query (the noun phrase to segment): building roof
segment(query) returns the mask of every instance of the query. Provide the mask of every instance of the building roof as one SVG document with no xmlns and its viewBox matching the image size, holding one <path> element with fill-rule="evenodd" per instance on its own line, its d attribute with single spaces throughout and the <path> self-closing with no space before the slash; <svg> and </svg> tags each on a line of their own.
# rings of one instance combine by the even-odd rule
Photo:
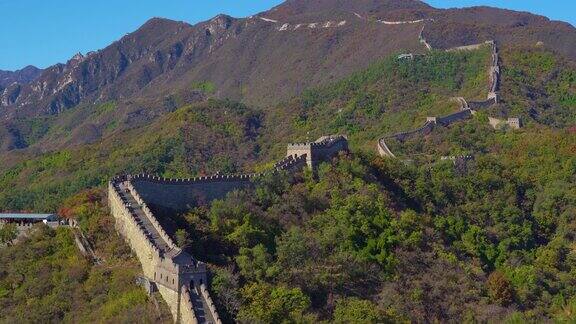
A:
<svg viewBox="0 0 576 324">
<path fill-rule="evenodd" d="M 17 213 L 0 213 L 0 219 L 18 219 L 39 220 L 52 220 L 57 218 L 55 214 L 37 214 Z"/>
</svg>

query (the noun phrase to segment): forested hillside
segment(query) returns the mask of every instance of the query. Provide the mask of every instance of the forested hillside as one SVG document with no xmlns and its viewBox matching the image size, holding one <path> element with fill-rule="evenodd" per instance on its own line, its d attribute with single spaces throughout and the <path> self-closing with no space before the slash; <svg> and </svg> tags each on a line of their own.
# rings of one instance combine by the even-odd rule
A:
<svg viewBox="0 0 576 324">
<path fill-rule="evenodd" d="M 77 250 L 71 230 L 64 228 L 54 230 L 40 225 L 32 231 L 30 236 L 20 240 L 8 248 L 0 248 L 0 323 L 55 323 L 104 322 L 108 323 L 133 322 L 136 318 L 143 323 L 173 323 L 170 313 L 162 299 L 156 296 L 149 297 L 142 288 L 136 285 L 135 277 L 140 273 L 140 266 L 137 260 L 131 256 L 130 249 L 114 231 L 113 219 L 108 215 L 103 193 L 97 190 L 83 191 L 62 204 L 61 215 L 77 219 L 102 261 L 101 265 L 94 265 Z"/>
<path fill-rule="evenodd" d="M 89 266 L 74 250 L 69 232 L 42 230 L 23 243 L 0 252 L 1 260 L 28 260 L 21 263 L 1 263 L 0 301 L 9 311 L 0 313 L 0 321 L 33 320 L 36 313 L 24 313 L 23 290 L 31 294 L 41 268 L 50 274 L 50 294 L 34 295 L 54 320 L 81 321 L 122 321 L 136 313 L 153 322 L 156 315 L 152 302 L 131 282 L 139 269 L 115 232 L 97 191 L 76 195 L 88 188 L 102 188 L 113 174 L 144 172 L 175 177 L 262 170 L 285 153 L 285 144 L 335 133 L 348 134 L 352 151 L 320 166 L 316 177 L 307 171 L 298 175 L 279 174 L 260 179 L 255 189 L 232 193 L 227 198 L 179 215 L 165 215 L 162 221 L 174 224 L 174 240 L 198 259 L 208 262 L 212 273 L 211 288 L 223 318 L 248 322 L 380 322 L 489 321 L 576 321 L 576 252 L 575 248 L 576 186 L 576 70 L 570 62 L 540 47 L 505 48 L 502 53 L 501 103 L 465 121 L 437 129 L 422 139 L 394 144 L 400 159 L 378 158 L 375 143 L 380 136 L 420 125 L 426 117 L 445 114 L 459 109 L 451 97 L 484 98 L 490 51 L 450 52 L 436 51 L 409 61 L 390 56 L 342 80 L 305 91 L 302 95 L 265 109 L 210 97 L 215 85 L 194 83 L 189 88 L 205 91 L 206 100 L 180 100 L 174 110 L 136 127 L 112 129 L 101 140 L 47 153 L 28 150 L 0 157 L 0 209 L 55 211 L 77 218 L 106 262 L 102 268 Z M 487 117 L 522 117 L 525 127 L 519 130 L 490 128 Z M 470 155 L 474 157 L 463 169 L 439 158 L 445 155 Z M 105 114 L 115 108 L 112 102 L 94 111 L 86 108 L 86 114 Z M 62 285 L 81 296 L 76 298 L 59 294 Z M 67 263 L 76 263 L 75 269 L 63 266 Z M 76 308 L 85 310 L 85 319 Z"/>
</svg>

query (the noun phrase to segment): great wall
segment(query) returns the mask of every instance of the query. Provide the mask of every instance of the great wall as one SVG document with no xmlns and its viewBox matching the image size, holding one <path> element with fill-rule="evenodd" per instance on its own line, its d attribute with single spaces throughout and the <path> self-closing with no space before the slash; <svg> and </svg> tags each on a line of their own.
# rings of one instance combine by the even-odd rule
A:
<svg viewBox="0 0 576 324">
<path fill-rule="evenodd" d="M 500 79 L 500 71 L 498 50 L 494 41 L 487 41 L 480 44 L 469 45 L 452 48 L 445 50 L 449 52 L 478 50 L 485 46 L 491 46 L 491 60 L 489 70 L 489 79 L 487 99 L 483 101 L 468 101 L 462 97 L 456 97 L 452 99 L 459 103 L 459 110 L 449 115 L 438 117 L 427 117 L 426 121 L 420 128 L 409 131 L 397 133 L 380 138 L 377 143 L 377 148 L 379 155 L 389 157 L 395 158 L 396 156 L 390 149 L 386 142 L 387 140 L 392 139 L 399 141 L 404 141 L 409 138 L 418 136 L 422 137 L 431 133 L 436 126 L 442 126 L 446 127 L 456 122 L 462 121 L 470 118 L 479 111 L 490 107 L 497 104 L 499 99 L 498 94 Z M 489 123 L 495 128 L 499 125 L 505 124 L 512 128 L 516 129 L 522 127 L 519 118 L 509 118 L 507 122 L 491 118 Z M 397 59 L 414 59 L 417 55 L 411 53 L 409 54 L 400 54 Z M 419 37 L 420 42 L 424 44 L 430 51 L 432 48 L 423 37 L 424 26 Z"/>
<path fill-rule="evenodd" d="M 275 164 L 270 171 L 256 174 L 222 175 L 184 179 L 169 179 L 143 174 L 117 176 L 110 181 L 108 187 L 108 200 L 111 212 L 116 221 L 116 229 L 126 240 L 142 265 L 144 285 L 151 291 L 157 289 L 170 308 L 175 322 L 184 323 L 222 323 L 208 289 L 208 270 L 206 264 L 198 260 L 177 246 L 166 229 L 162 226 L 155 213 L 155 208 L 165 208 L 175 212 L 188 210 L 192 207 L 225 197 L 229 192 L 253 186 L 255 180 L 267 174 L 280 171 L 295 172 L 307 167 L 314 168 L 321 162 L 329 159 L 340 152 L 348 150 L 348 142 L 345 136 L 324 136 L 314 142 L 289 144 L 286 157 Z"/>
<path fill-rule="evenodd" d="M 462 46 L 446 49 L 445 51 L 450 52 L 478 50 L 485 46 L 490 46 L 492 51 L 491 63 L 489 69 L 489 82 L 487 99 L 483 101 L 468 101 L 461 97 L 453 98 L 460 103 L 460 107 L 458 111 L 446 116 L 436 117 L 428 117 L 423 126 L 413 130 L 397 133 L 380 138 L 377 142 L 377 149 L 380 156 L 396 157 L 389 148 L 385 141 L 388 139 L 394 139 L 402 141 L 414 136 L 425 136 L 432 132 L 437 125 L 448 126 L 453 123 L 471 118 L 477 111 L 488 108 L 498 103 L 498 91 L 500 79 L 500 71 L 498 50 L 494 41 L 487 41 L 483 43 Z M 256 17 L 262 21 L 273 24 L 278 31 L 294 31 L 304 28 L 314 29 L 319 28 L 332 28 L 345 26 L 348 22 L 344 20 L 337 22 L 332 21 L 320 22 L 284 23 L 276 20 L 263 17 Z M 380 19 L 373 19 L 365 17 L 355 12 L 351 12 L 355 17 L 364 22 L 370 22 L 394 26 L 410 24 L 422 24 L 422 28 L 418 36 L 418 40 L 429 52 L 434 48 L 429 44 L 424 36 L 425 27 L 428 22 L 434 22 L 433 18 L 425 18 L 413 20 L 396 21 Z M 510 118 L 506 121 L 501 121 L 491 117 L 490 124 L 496 129 L 505 126 L 513 128 L 521 128 L 521 121 L 517 118 Z M 397 59 L 413 59 L 424 54 L 407 53 L 399 55 Z"/>
<path fill-rule="evenodd" d="M 225 197 L 229 192 L 253 186 L 255 180 L 268 173 L 282 171 L 295 172 L 306 167 L 314 169 L 318 163 L 329 159 L 339 152 L 348 150 L 347 138 L 343 136 L 325 136 L 314 142 L 289 144 L 286 157 L 275 164 L 271 170 L 266 173 L 234 175 L 219 175 L 186 179 L 168 179 L 145 174 L 117 176 L 110 181 L 108 191 L 110 209 L 116 221 L 116 229 L 126 239 L 142 265 L 145 280 L 149 289 L 157 289 L 169 306 L 175 322 L 188 323 L 222 323 L 208 289 L 208 269 L 206 265 L 178 247 L 156 217 L 154 209 L 162 208 L 175 212 L 185 211 L 192 207 Z M 461 97 L 452 98 L 459 103 L 460 109 L 452 114 L 440 117 L 428 117 L 423 126 L 415 130 L 393 134 L 378 140 L 378 151 L 381 156 L 396 157 L 386 145 L 386 139 L 393 138 L 402 141 L 410 137 L 427 135 L 438 125 L 447 126 L 455 122 L 470 118 L 476 111 L 487 108 L 498 103 L 498 91 L 500 79 L 499 57 L 496 45 L 492 40 L 482 44 L 470 45 L 448 49 L 447 51 L 475 50 L 485 46 L 491 46 L 492 52 L 487 100 L 481 101 L 468 101 Z M 347 20 L 290 24 L 263 17 L 255 17 L 260 20 L 275 25 L 277 31 L 295 31 L 300 29 L 333 28 L 346 26 Z M 424 24 L 418 37 L 420 43 L 431 51 L 432 47 L 426 40 L 423 35 L 427 22 L 433 19 L 420 19 L 408 21 L 396 21 L 374 20 L 385 25 Z M 510 119 L 506 122 L 491 118 L 491 124 L 498 125 L 504 123 L 519 127 L 520 123 L 518 119 Z M 470 156 L 443 157 L 443 160 L 452 160 L 455 164 L 474 158 Z M 399 59 L 414 59 L 418 54 L 402 54 Z M 358 13 L 353 14 L 361 20 L 369 21 Z"/>
</svg>

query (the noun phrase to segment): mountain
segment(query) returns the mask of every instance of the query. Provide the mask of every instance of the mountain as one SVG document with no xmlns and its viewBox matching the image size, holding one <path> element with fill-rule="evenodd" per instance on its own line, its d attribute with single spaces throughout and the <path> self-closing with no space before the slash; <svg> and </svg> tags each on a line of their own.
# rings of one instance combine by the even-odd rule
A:
<svg viewBox="0 0 576 324">
<path fill-rule="evenodd" d="M 572 26 L 535 15 L 485 7 L 443 10 L 433 8 L 420 1 L 380 0 L 347 1 L 339 0 L 290 0 L 275 8 L 252 17 L 238 19 L 223 15 L 195 25 L 156 18 L 102 50 L 74 57 L 65 64 L 58 64 L 43 71 L 40 77 L 29 83 L 21 82 L 11 85 L 2 92 L 0 103 L 3 120 L 42 115 L 58 114 L 69 108 L 82 104 L 97 104 L 113 100 L 121 103 L 138 98 L 155 98 L 168 95 L 175 89 L 185 89 L 202 82 L 213 84 L 215 95 L 259 106 L 272 105 L 298 94 L 305 88 L 339 79 L 387 55 L 403 52 L 422 52 L 426 49 L 418 40 L 424 23 L 400 24 L 383 24 L 377 20 L 394 21 L 427 19 L 423 35 L 434 48 L 445 48 L 495 39 L 501 46 L 533 46 L 537 43 L 572 59 L 576 58 L 576 49 L 572 45 L 576 40 L 576 30 Z"/>
<path fill-rule="evenodd" d="M 40 76 L 42 70 L 37 68 L 33 66 L 28 66 L 20 70 L 14 71 L 6 71 L 0 70 L 0 93 L 2 93 L 2 102 L 0 105 L 7 105 L 12 102 L 15 101 L 18 96 L 22 85 L 29 84 Z M 10 87 L 11 89 L 4 94 L 4 90 Z"/>
<path fill-rule="evenodd" d="M 0 70 L 0 88 L 4 88 L 8 86 L 13 83 L 27 84 L 35 80 L 41 74 L 42 70 L 34 66 L 28 66 L 20 70 L 14 71 L 6 71 Z"/>
</svg>

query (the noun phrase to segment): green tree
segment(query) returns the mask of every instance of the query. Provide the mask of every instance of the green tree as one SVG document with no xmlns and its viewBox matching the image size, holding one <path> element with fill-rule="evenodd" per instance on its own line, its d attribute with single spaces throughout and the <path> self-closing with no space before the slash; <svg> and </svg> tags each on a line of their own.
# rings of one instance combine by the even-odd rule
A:
<svg viewBox="0 0 576 324">
<path fill-rule="evenodd" d="M 0 228 L 0 243 L 2 244 L 6 244 L 11 245 L 14 240 L 18 237 L 18 230 L 15 224 L 6 224 Z"/>
<path fill-rule="evenodd" d="M 265 283 L 252 283 L 243 288 L 241 292 L 245 302 L 238 315 L 238 320 L 251 323 L 278 323 L 289 322 L 302 317 L 304 311 L 310 307 L 310 298 L 306 295 L 298 288 L 289 288 L 284 286 L 274 287 Z"/>
<path fill-rule="evenodd" d="M 189 236 L 188 232 L 184 229 L 179 229 L 175 232 L 176 244 L 182 249 L 187 249 L 191 244 L 190 236 Z"/>
<path fill-rule="evenodd" d="M 254 280 L 262 280 L 269 276 L 267 272 L 270 266 L 271 260 L 271 256 L 264 245 L 259 244 L 252 248 L 241 248 L 239 254 L 236 258 L 236 262 L 240 268 L 240 272 L 245 278 Z"/>
<path fill-rule="evenodd" d="M 385 316 L 378 309 L 377 305 L 368 300 L 364 300 L 354 297 L 341 299 L 336 302 L 336 307 L 334 311 L 334 321 L 337 323 L 381 323 L 386 321 Z"/>
</svg>

